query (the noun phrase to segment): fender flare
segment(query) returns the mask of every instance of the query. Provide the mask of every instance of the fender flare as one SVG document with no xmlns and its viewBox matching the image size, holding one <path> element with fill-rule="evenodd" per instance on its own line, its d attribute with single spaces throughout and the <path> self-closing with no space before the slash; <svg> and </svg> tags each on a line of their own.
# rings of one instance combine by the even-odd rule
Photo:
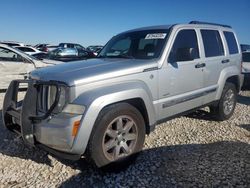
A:
<svg viewBox="0 0 250 188">
<path fill-rule="evenodd" d="M 239 87 L 242 87 L 239 85 L 241 85 L 240 80 L 240 79 L 239 75 L 241 74 L 238 68 L 239 67 L 233 66 L 229 66 L 231 67 L 224 68 L 221 72 L 218 82 L 218 87 L 219 85 L 216 96 L 216 100 L 219 100 L 222 94 L 223 89 L 228 78 L 233 77 L 231 76 L 236 76 L 238 77 Z"/>
<path fill-rule="evenodd" d="M 76 138 L 75 138 L 73 146 L 71 151 L 72 153 L 83 154 L 85 151 L 96 120 L 98 116 L 102 109 L 109 105 L 131 99 L 139 98 L 143 100 L 147 111 L 149 121 L 149 125 L 154 125 L 156 122 L 156 114 L 151 93 L 145 83 L 134 81 L 136 82 L 122 83 L 117 84 L 110 86 L 102 87 L 92 90 L 86 92 L 82 94 L 73 101 L 74 104 L 79 104 L 84 105 L 87 107 L 82 119 L 80 127 Z"/>
</svg>

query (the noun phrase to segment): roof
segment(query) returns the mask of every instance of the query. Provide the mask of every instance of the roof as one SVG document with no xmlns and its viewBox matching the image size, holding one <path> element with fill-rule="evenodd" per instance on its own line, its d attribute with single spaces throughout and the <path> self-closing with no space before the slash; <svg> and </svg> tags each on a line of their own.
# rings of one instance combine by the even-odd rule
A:
<svg viewBox="0 0 250 188">
<path fill-rule="evenodd" d="M 231 26 L 226 25 L 222 24 L 214 23 L 205 22 L 195 21 L 191 21 L 191 22 L 184 24 L 176 24 L 164 25 L 160 25 L 145 27 L 138 28 L 126 31 L 121 33 L 122 34 L 130 32 L 140 31 L 149 30 L 168 30 L 172 27 L 176 25 L 183 26 L 189 26 L 191 25 L 196 26 L 200 26 L 207 27 L 207 26 L 216 28 L 216 27 L 231 29 Z"/>
<path fill-rule="evenodd" d="M 166 30 L 170 29 L 173 25 L 159 25 L 155 26 L 143 27 L 130 30 L 124 32 L 122 33 L 133 32 L 137 31 L 152 30 L 158 30 L 163 29 L 161 30 Z"/>
</svg>

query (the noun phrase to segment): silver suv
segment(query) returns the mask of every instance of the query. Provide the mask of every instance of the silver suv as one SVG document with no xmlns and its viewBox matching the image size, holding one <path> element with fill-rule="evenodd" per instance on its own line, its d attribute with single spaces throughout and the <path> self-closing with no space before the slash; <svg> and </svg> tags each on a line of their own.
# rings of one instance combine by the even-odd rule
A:
<svg viewBox="0 0 250 188">
<path fill-rule="evenodd" d="M 236 103 L 236 97 L 242 85 L 241 64 L 241 54 L 240 47 L 233 30 L 230 26 L 200 22 L 191 22 L 187 24 L 182 24 L 148 27 L 131 30 L 114 36 L 105 46 L 97 58 L 81 62 L 68 63 L 33 71 L 30 80 L 16 80 L 11 83 L 5 97 L 3 108 L 3 118 L 5 126 L 10 130 L 14 131 L 21 135 L 25 143 L 41 147 L 58 156 L 77 161 L 83 155 L 90 159 L 98 167 L 103 167 L 112 164 L 126 164 L 142 149 L 145 137 L 154 129 L 155 125 L 177 116 L 185 114 L 202 107 L 209 106 L 216 119 L 221 120 L 229 119 L 233 114 Z M 23 102 L 17 100 L 18 85 L 26 81 L 29 85 Z"/>
</svg>

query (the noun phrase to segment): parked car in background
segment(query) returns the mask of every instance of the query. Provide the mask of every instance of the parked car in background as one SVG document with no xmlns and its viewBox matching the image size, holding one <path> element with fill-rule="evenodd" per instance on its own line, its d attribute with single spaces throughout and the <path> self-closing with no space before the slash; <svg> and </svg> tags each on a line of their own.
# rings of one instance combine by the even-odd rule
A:
<svg viewBox="0 0 250 188">
<path fill-rule="evenodd" d="M 0 42 L 0 44 L 4 44 L 12 47 L 17 46 L 25 46 L 24 43 L 17 42 L 11 41 L 2 41 L 4 42 Z"/>
<path fill-rule="evenodd" d="M 248 51 L 242 52 L 242 72 L 244 75 L 244 86 L 250 86 L 250 50 Z"/>
<path fill-rule="evenodd" d="M 17 49 L 4 44 L 0 44 L 0 90 L 8 89 L 7 88 L 10 82 L 14 79 L 23 79 L 28 76 L 29 72 L 37 68 L 40 68 L 48 66 L 62 63 L 63 62 L 49 60 L 43 61 L 41 61 Z"/>
<path fill-rule="evenodd" d="M 86 50 L 85 49 L 82 45 L 74 43 L 61 43 L 57 46 L 60 48 L 74 48 L 82 50 Z"/>
<path fill-rule="evenodd" d="M 47 57 L 44 58 L 55 60 L 66 62 L 81 60 L 83 60 L 96 57 L 93 53 L 84 49 L 70 48 L 58 48 L 48 53 Z"/>
<path fill-rule="evenodd" d="M 13 46 L 16 48 L 20 50 L 29 55 L 38 54 L 36 53 L 41 53 L 41 51 L 33 47 L 29 46 Z"/>
<path fill-rule="evenodd" d="M 27 144 L 40 147 L 60 157 L 75 160 L 79 159 L 84 155 L 98 167 L 105 167 L 113 164 L 117 166 L 121 165 L 128 165 L 142 149 L 146 134 L 154 130 L 155 126 L 169 119 L 183 115 L 202 107 L 208 106 L 214 118 L 221 121 L 229 119 L 233 115 L 236 104 L 237 94 L 240 90 L 242 85 L 241 63 L 242 57 L 236 34 L 230 26 L 193 21 L 188 24 L 178 24 L 140 28 L 124 32 L 113 37 L 105 46 L 97 58 L 83 62 L 79 61 L 68 64 L 63 64 L 38 70 L 32 71 L 29 81 L 29 87 L 24 100 L 19 106 L 14 98 L 17 93 L 15 86 L 24 81 L 18 80 L 12 82 L 4 99 L 3 114 L 4 125 L 9 129 L 18 133 Z"/>
<path fill-rule="evenodd" d="M 241 44 L 240 47 L 241 45 L 241 50 L 242 52 L 246 51 L 250 51 L 250 45 L 246 44 Z"/>
<path fill-rule="evenodd" d="M 91 45 L 93 46 L 88 46 L 87 49 L 88 50 L 92 52 L 97 56 L 102 49 L 104 47 L 100 45 Z"/>
<path fill-rule="evenodd" d="M 40 51 L 45 52 L 53 51 L 55 49 L 59 47 L 57 45 L 43 44 L 36 44 L 38 45 L 33 46 Z"/>
<path fill-rule="evenodd" d="M 40 60 L 49 59 L 49 53 L 42 52 L 38 53 L 32 54 L 32 56 Z"/>
</svg>

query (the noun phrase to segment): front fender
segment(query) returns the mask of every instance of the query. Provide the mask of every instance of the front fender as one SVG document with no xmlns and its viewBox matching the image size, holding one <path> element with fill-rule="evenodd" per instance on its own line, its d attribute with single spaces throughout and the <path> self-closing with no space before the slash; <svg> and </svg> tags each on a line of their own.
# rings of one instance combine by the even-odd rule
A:
<svg viewBox="0 0 250 188">
<path fill-rule="evenodd" d="M 151 125 L 155 124 L 156 120 L 156 115 L 154 107 L 152 103 L 153 99 L 150 91 L 146 84 L 142 82 L 131 82 L 127 83 L 122 83 L 106 87 L 103 87 L 88 91 L 82 94 L 72 102 L 75 104 L 79 104 L 84 105 L 87 107 L 85 114 L 82 119 L 80 127 L 76 138 L 73 145 L 72 153 L 83 154 L 87 146 L 88 142 L 90 136 L 96 120 L 100 112 L 105 106 L 122 101 L 130 99 L 139 98 L 143 100 L 147 110 L 149 120 L 149 124 Z"/>
</svg>

